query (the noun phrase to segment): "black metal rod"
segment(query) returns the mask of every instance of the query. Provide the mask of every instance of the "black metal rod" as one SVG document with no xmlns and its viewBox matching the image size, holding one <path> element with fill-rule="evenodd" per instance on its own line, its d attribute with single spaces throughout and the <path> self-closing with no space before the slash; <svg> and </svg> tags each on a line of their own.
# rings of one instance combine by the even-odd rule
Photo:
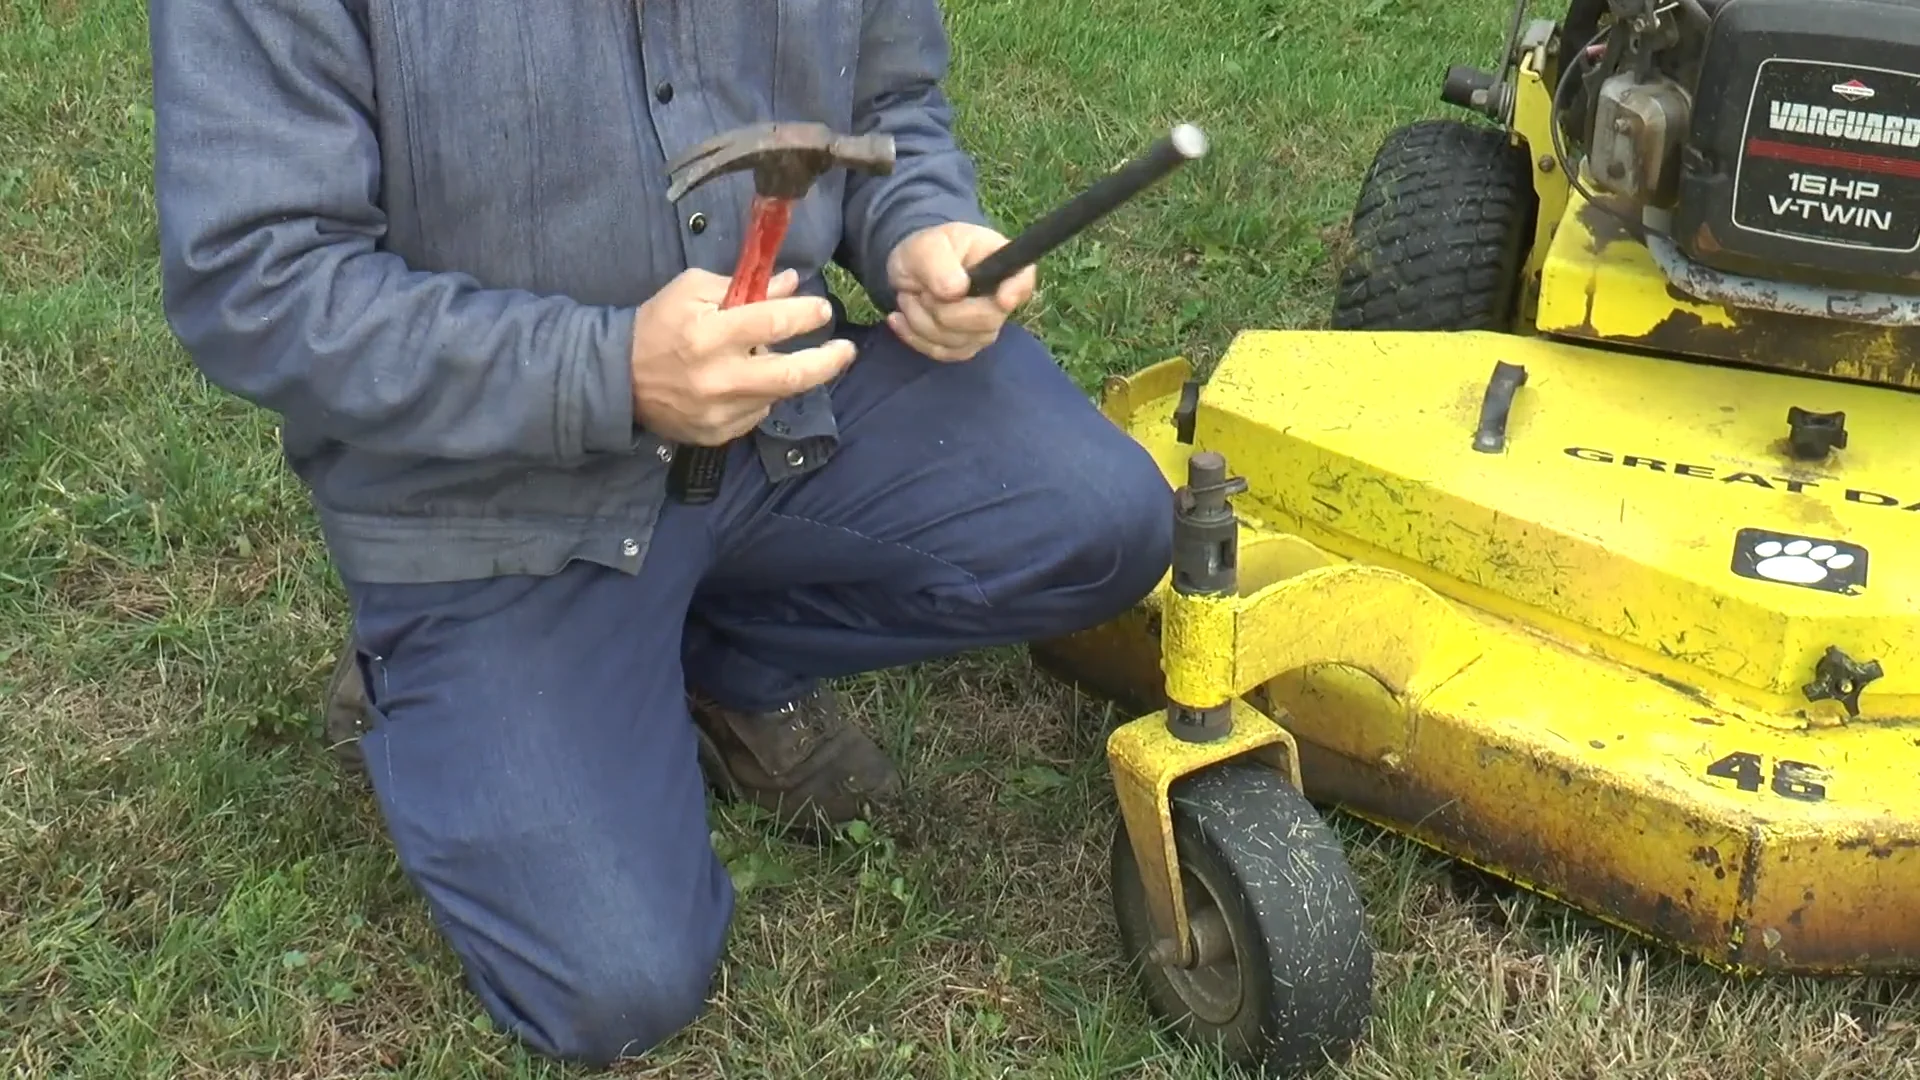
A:
<svg viewBox="0 0 1920 1080">
<path fill-rule="evenodd" d="M 1204 156 L 1209 145 L 1203 132 L 1191 124 L 1181 124 L 1153 144 L 1145 153 L 1106 176 L 1029 227 L 970 271 L 969 297 L 989 295 L 1009 277 L 1035 262 L 1184 164 Z"/>
</svg>

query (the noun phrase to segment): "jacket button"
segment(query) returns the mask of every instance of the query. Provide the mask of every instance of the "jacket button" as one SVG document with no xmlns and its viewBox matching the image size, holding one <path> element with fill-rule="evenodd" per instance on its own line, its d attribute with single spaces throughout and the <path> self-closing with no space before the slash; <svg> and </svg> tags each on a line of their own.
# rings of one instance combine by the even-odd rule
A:
<svg viewBox="0 0 1920 1080">
<path fill-rule="evenodd" d="M 707 217 L 702 213 L 694 212 L 688 220 L 688 229 L 696 235 L 704 232 L 707 226 Z"/>
<path fill-rule="evenodd" d="M 624 556 L 630 558 L 637 556 L 640 550 L 637 541 L 631 538 L 627 538 L 622 541 L 621 550 Z"/>
<path fill-rule="evenodd" d="M 661 82 L 656 88 L 655 93 L 656 99 L 663 104 L 669 103 L 672 99 L 674 95 L 674 86 L 669 82 Z"/>
<path fill-rule="evenodd" d="M 798 468 L 805 464 L 806 460 L 806 456 L 803 451 L 798 448 L 788 449 L 784 459 L 790 467 Z"/>
</svg>

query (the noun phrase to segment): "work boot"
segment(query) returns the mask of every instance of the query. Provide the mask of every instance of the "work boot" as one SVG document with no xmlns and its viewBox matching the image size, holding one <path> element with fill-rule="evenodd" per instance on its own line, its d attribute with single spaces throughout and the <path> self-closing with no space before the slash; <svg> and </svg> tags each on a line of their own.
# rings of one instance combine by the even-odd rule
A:
<svg viewBox="0 0 1920 1080">
<path fill-rule="evenodd" d="M 872 739 L 844 716 L 837 695 L 822 687 L 793 703 L 767 712 L 748 713 L 727 709 L 695 693 L 689 699 L 700 741 L 702 765 L 711 783 L 729 797 L 745 799 L 806 831 L 843 824 L 898 795 L 902 783 L 896 767 Z"/>
<path fill-rule="evenodd" d="M 364 683 L 357 664 L 354 646 L 350 638 L 338 655 L 324 695 L 322 730 L 323 742 L 349 772 L 364 772 L 364 758 L 359 746 L 359 739 L 367 727 L 368 707 Z"/>
</svg>

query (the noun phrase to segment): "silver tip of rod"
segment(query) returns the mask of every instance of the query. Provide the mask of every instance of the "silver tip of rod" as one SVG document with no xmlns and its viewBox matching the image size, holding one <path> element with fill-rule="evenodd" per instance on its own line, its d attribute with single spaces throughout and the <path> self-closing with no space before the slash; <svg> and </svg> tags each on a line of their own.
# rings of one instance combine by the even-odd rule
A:
<svg viewBox="0 0 1920 1080">
<path fill-rule="evenodd" d="M 1202 130 L 1191 124 L 1183 123 L 1173 128 L 1171 134 L 1172 145 L 1182 156 L 1190 160 L 1203 157 L 1208 151 L 1208 139 Z"/>
</svg>

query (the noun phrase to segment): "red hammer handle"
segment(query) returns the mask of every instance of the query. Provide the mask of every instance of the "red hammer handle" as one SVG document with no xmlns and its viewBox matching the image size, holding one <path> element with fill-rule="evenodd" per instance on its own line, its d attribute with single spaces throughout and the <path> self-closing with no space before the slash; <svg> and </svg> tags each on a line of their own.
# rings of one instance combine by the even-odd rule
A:
<svg viewBox="0 0 1920 1080">
<path fill-rule="evenodd" d="M 750 205 L 747 226 L 736 268 L 722 308 L 730 308 L 764 300 L 779 250 L 783 245 L 790 222 L 793 200 L 756 195 Z"/>
<path fill-rule="evenodd" d="M 727 309 L 764 300 L 778 253 L 783 245 L 791 217 L 793 199 L 755 195 L 750 205 L 748 222 L 736 268 L 721 307 Z M 723 446 L 685 446 L 677 448 L 668 476 L 668 495 L 684 504 L 704 504 L 713 501 L 719 493 L 724 476 L 729 447 Z"/>
</svg>

